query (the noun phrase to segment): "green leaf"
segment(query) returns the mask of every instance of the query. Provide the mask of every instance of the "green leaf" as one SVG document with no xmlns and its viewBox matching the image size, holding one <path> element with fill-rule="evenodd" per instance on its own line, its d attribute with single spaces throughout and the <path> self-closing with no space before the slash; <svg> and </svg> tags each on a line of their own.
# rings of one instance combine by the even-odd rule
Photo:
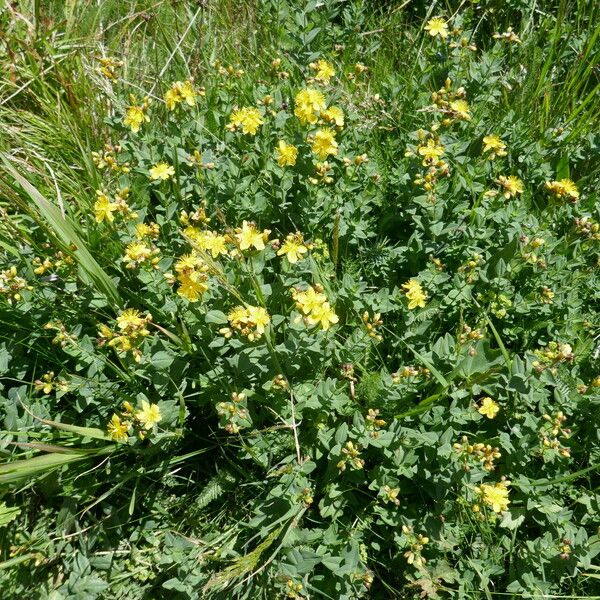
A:
<svg viewBox="0 0 600 600">
<path fill-rule="evenodd" d="M 12 521 L 17 518 L 21 511 L 21 509 L 17 507 L 8 507 L 3 501 L 0 505 L 0 527 L 5 526 Z"/>
</svg>

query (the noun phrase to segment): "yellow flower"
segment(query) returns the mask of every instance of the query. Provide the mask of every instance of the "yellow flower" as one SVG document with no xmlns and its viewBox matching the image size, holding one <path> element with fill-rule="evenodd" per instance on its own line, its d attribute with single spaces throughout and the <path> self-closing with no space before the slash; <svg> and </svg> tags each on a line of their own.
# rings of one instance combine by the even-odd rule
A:
<svg viewBox="0 0 600 600">
<path fill-rule="evenodd" d="M 238 331 L 252 341 L 261 337 L 270 322 L 270 318 L 268 313 L 264 308 L 248 305 L 246 306 L 238 306 L 233 308 L 228 315 L 228 319 L 230 327 Z M 223 328 L 218 331 L 226 337 L 231 337 L 233 331 L 229 328 Z"/>
<path fill-rule="evenodd" d="M 163 161 L 162 161 L 155 164 L 150 170 L 150 178 L 153 180 L 167 180 L 175 175 L 175 170 L 173 166 Z"/>
<path fill-rule="evenodd" d="M 184 82 L 178 81 L 173 83 L 171 88 L 165 93 L 164 99 L 168 110 L 174 110 L 179 103 L 185 102 L 190 106 L 195 106 L 196 102 L 195 98 L 196 94 L 192 82 L 188 80 Z"/>
<path fill-rule="evenodd" d="M 499 405 L 490 397 L 484 397 L 481 402 L 478 412 L 482 415 L 486 416 L 488 419 L 492 419 L 496 416 L 500 409 Z"/>
<path fill-rule="evenodd" d="M 427 296 L 423 290 L 421 285 L 416 279 L 412 279 L 401 286 L 405 291 L 405 295 L 409 301 L 408 305 L 408 309 L 411 310 L 418 307 L 423 308 L 425 307 Z"/>
<path fill-rule="evenodd" d="M 160 228 L 158 224 L 153 222 L 147 223 L 140 222 L 136 224 L 135 229 L 136 236 L 139 240 L 146 238 L 153 239 L 157 239 L 160 232 Z"/>
<path fill-rule="evenodd" d="M 321 304 L 327 300 L 326 296 L 311 286 L 305 291 L 300 292 L 294 288 L 292 290 L 292 294 L 298 309 L 305 315 L 307 315 L 319 308 Z"/>
<path fill-rule="evenodd" d="M 210 252 L 213 258 L 216 258 L 221 255 L 227 254 L 226 240 L 225 236 L 219 234 L 213 231 L 201 231 L 189 226 L 185 231 L 184 234 L 191 238 L 198 248 L 205 251 Z"/>
<path fill-rule="evenodd" d="M 340 128 L 344 126 L 344 114 L 342 110 L 338 107 L 333 106 L 324 111 L 321 112 L 321 117 L 325 120 L 329 122 L 333 123 Z"/>
<path fill-rule="evenodd" d="M 329 128 L 323 128 L 316 132 L 312 141 L 311 149 L 317 156 L 318 160 L 324 160 L 330 155 L 337 155 L 338 151 L 338 145 L 335 139 L 335 132 Z"/>
<path fill-rule="evenodd" d="M 255 224 L 244 220 L 242 227 L 236 235 L 239 245 L 240 250 L 247 250 L 253 247 L 257 250 L 260 251 L 265 249 L 265 242 L 268 238 L 269 230 L 264 230 L 263 232 L 257 231 Z"/>
<path fill-rule="evenodd" d="M 571 201 L 575 201 L 580 197 L 580 193 L 575 183 L 569 179 L 564 178 L 557 181 L 546 182 L 545 185 L 546 190 L 553 194 L 558 198 L 568 197 Z"/>
<path fill-rule="evenodd" d="M 483 138 L 484 147 L 483 148 L 483 153 L 488 152 L 490 153 L 488 157 L 491 160 L 498 156 L 501 157 L 507 155 L 506 149 L 506 145 L 498 135 L 488 135 Z"/>
<path fill-rule="evenodd" d="M 114 217 L 113 212 L 115 212 L 118 208 L 117 204 L 112 202 L 104 192 L 96 190 L 97 199 L 94 205 L 95 219 L 99 224 L 105 220 L 109 222 L 114 222 Z"/>
<path fill-rule="evenodd" d="M 445 151 L 445 147 L 438 141 L 430 137 L 425 145 L 418 145 L 418 151 L 419 155 L 423 156 L 424 163 L 436 162 L 443 156 Z"/>
<path fill-rule="evenodd" d="M 283 167 L 286 166 L 295 166 L 298 154 L 298 148 L 292 144 L 288 144 L 284 141 L 280 140 L 276 149 L 276 155 L 278 164 Z"/>
<path fill-rule="evenodd" d="M 204 262 L 200 256 L 193 252 L 179 258 L 175 265 L 175 269 L 179 286 L 177 290 L 178 295 L 182 296 L 190 302 L 197 302 L 208 289 L 208 267 Z"/>
<path fill-rule="evenodd" d="M 171 88 L 165 93 L 164 98 L 167 109 L 171 111 L 175 109 L 178 103 L 181 102 L 180 96 L 175 88 Z"/>
<path fill-rule="evenodd" d="M 476 488 L 484 503 L 488 505 L 496 513 L 501 513 L 507 510 L 510 503 L 508 496 L 509 492 L 507 487 L 507 483 L 503 482 L 499 482 L 494 485 L 486 484 L 482 484 Z"/>
<path fill-rule="evenodd" d="M 306 254 L 308 250 L 304 243 L 303 237 L 301 233 L 294 234 L 289 234 L 276 255 L 281 256 L 285 255 L 288 261 L 293 265 L 303 258 L 302 254 Z"/>
<path fill-rule="evenodd" d="M 323 292 L 321 286 L 310 286 L 304 291 L 300 291 L 293 287 L 291 291 L 297 307 L 303 315 L 305 323 L 310 326 L 320 324 L 323 330 L 328 330 L 331 326 L 339 321 L 339 317 L 335 313 Z"/>
<path fill-rule="evenodd" d="M 208 289 L 208 285 L 206 283 L 207 279 L 207 275 L 203 273 L 193 273 L 189 275 L 180 275 L 178 278 L 179 286 L 177 290 L 178 295 L 186 299 L 192 303 L 197 302 Z"/>
<path fill-rule="evenodd" d="M 140 311 L 135 309 L 126 309 L 116 319 L 118 328 L 122 331 L 136 330 L 142 328 L 147 322 L 147 318 L 142 317 Z"/>
<path fill-rule="evenodd" d="M 125 252 L 124 261 L 128 268 L 136 268 L 141 263 L 152 260 L 158 252 L 157 247 L 152 247 L 141 241 L 138 241 L 128 244 Z M 158 258 L 154 258 L 154 264 L 158 262 Z"/>
<path fill-rule="evenodd" d="M 433 37 L 439 36 L 443 39 L 447 38 L 449 34 L 448 26 L 446 22 L 443 18 L 435 17 L 430 19 L 426 25 L 425 30 Z"/>
<path fill-rule="evenodd" d="M 127 441 L 128 437 L 128 432 L 131 426 L 129 422 L 121 420 L 117 414 L 113 414 L 112 417 L 107 426 L 107 432 L 109 437 L 113 440 L 119 442 L 123 442 Z"/>
<path fill-rule="evenodd" d="M 519 194 L 523 193 L 524 189 L 524 184 L 518 177 L 514 176 L 510 176 L 506 177 L 500 175 L 497 182 L 504 190 L 503 194 L 506 199 L 510 199 L 511 197 L 515 197 Z"/>
<path fill-rule="evenodd" d="M 129 127 L 133 133 L 137 133 L 144 122 L 149 122 L 151 118 L 145 113 L 147 104 L 140 105 L 132 104 L 127 109 L 123 122 L 124 125 Z"/>
<path fill-rule="evenodd" d="M 307 317 L 307 320 L 310 325 L 320 324 L 323 330 L 327 330 L 334 324 L 338 323 L 339 318 L 331 307 L 329 303 L 326 301 L 313 309 Z"/>
<path fill-rule="evenodd" d="M 142 427 L 147 430 L 152 429 L 154 425 L 159 423 L 162 417 L 159 406 L 156 404 L 151 404 L 144 400 L 142 402 L 142 409 L 135 413 L 136 420 L 139 421 Z"/>
<path fill-rule="evenodd" d="M 335 76 L 335 70 L 331 64 L 323 59 L 321 59 L 316 62 L 309 64 L 311 68 L 317 72 L 314 78 L 316 80 L 326 84 L 329 83 L 330 79 Z"/>
<path fill-rule="evenodd" d="M 470 106 L 466 100 L 459 99 L 454 101 L 450 102 L 450 108 L 455 114 L 456 118 L 467 121 L 471 119 L 470 110 Z"/>
<path fill-rule="evenodd" d="M 230 116 L 228 128 L 233 131 L 238 128 L 241 128 L 244 134 L 248 134 L 255 135 L 260 125 L 264 124 L 261 113 L 257 108 L 251 107 L 246 107 L 234 111 Z"/>
<path fill-rule="evenodd" d="M 264 308 L 260 307 L 252 306 L 247 306 L 247 316 L 249 321 L 253 322 L 257 333 L 260 335 L 264 334 L 265 328 L 270 322 L 270 318 L 267 312 Z"/>
<path fill-rule="evenodd" d="M 179 87 L 179 91 L 182 99 L 190 106 L 195 106 L 196 102 L 195 98 L 196 94 L 191 81 L 187 80 Z M 201 95 L 203 93 L 201 89 Z"/>
<path fill-rule="evenodd" d="M 312 88 L 307 88 L 298 92 L 295 97 L 295 107 L 294 114 L 299 119 L 302 124 L 314 124 L 318 121 L 318 116 L 321 111 L 325 110 L 326 104 L 324 95 L 319 91 Z"/>
</svg>

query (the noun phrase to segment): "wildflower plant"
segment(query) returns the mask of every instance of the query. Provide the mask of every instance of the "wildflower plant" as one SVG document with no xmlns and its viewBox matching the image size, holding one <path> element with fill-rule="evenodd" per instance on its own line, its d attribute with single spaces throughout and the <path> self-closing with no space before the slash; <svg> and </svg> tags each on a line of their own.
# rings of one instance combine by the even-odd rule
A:
<svg viewBox="0 0 600 600">
<path fill-rule="evenodd" d="M 199 54 L 215 9 L 199 2 L 196 27 L 193 13 L 155 72 L 102 51 L 85 72 L 98 98 L 87 140 L 69 146 L 67 177 L 44 179 L 53 162 L 16 154 L 3 158 L 2 190 L 11 205 L 0 200 L 0 410 L 3 426 L 0 436 L 0 588 L 12 597 L 84 597 L 281 598 L 488 597 L 493 593 L 567 595 L 594 593 L 593 561 L 598 553 L 597 423 L 600 382 L 598 171 L 591 164 L 598 147 L 589 122 L 593 95 L 575 82 L 591 78 L 592 67 L 571 76 L 562 62 L 593 64 L 591 38 L 583 31 L 561 34 L 550 44 L 541 33 L 556 29 L 543 19 L 539 35 L 508 21 L 504 7 L 489 14 L 472 2 L 453 15 L 397 12 L 408 41 L 398 41 L 368 13 L 366 2 L 292 4 L 271 0 L 253 7 L 268 43 L 256 45 L 256 55 L 238 60 L 239 43 Z M 525 58 L 560 55 L 562 65 L 542 64 L 551 86 L 523 75 Z M 577 95 L 574 112 L 550 116 L 557 88 Z M 139 22 L 151 30 L 163 11 L 188 10 L 175 3 Z M 516 111 L 529 93 L 538 111 Z M 575 30 L 593 19 L 588 13 L 570 26 Z"/>
</svg>

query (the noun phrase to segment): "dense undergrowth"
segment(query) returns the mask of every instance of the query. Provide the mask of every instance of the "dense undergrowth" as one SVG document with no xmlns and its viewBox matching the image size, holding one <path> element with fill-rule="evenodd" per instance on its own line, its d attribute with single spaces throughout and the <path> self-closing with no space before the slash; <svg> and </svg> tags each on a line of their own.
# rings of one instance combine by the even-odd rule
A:
<svg viewBox="0 0 600 600">
<path fill-rule="evenodd" d="M 6 2 L 0 15 L 0 417 L 0 598 L 138 598 L 396 598 L 587 597 L 600 594 L 599 537 L 600 268 L 598 7 L 585 1 L 444 3 L 339 1 Z"/>
</svg>

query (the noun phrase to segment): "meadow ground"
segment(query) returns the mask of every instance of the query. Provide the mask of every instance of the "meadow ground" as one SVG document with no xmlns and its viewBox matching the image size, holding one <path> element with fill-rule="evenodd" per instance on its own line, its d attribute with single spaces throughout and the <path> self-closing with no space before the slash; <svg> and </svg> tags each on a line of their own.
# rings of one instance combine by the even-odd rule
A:
<svg viewBox="0 0 600 600">
<path fill-rule="evenodd" d="M 581 0 L 440 2 L 353 0 L 103 0 L 3 0 L 0 16 L 0 600 L 181 599 L 600 598 L 600 520 L 598 419 L 600 415 L 600 133 L 600 4 Z"/>
</svg>

